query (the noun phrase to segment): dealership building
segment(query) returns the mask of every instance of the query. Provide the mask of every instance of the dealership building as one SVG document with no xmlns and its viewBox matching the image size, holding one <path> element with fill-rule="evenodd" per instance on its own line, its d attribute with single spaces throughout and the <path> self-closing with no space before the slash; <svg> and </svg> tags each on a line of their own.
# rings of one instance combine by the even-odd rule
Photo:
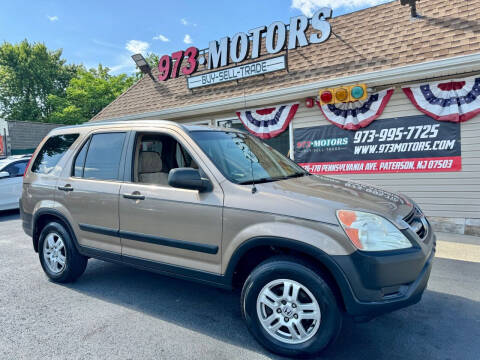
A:
<svg viewBox="0 0 480 360">
<path fill-rule="evenodd" d="M 395 1 L 337 17 L 328 9 L 321 9 L 310 19 L 301 16 L 293 18 L 286 24 L 279 22 L 223 37 L 204 45 L 205 49 L 191 48 L 162 57 L 158 68 L 142 67 L 141 58 L 135 59 L 145 75 L 90 121 L 162 119 L 188 124 L 200 124 L 245 128 L 313 173 L 351 180 L 406 194 L 415 200 L 439 230 L 464 234 L 480 235 L 480 63 L 480 1 L 454 0 L 401 1 Z"/>
</svg>

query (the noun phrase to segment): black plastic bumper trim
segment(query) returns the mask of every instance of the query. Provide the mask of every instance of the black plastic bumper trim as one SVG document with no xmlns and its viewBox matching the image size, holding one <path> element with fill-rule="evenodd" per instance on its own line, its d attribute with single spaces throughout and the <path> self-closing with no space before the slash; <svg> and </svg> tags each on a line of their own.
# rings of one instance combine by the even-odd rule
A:
<svg viewBox="0 0 480 360">
<path fill-rule="evenodd" d="M 400 309 L 417 303 L 420 301 L 428 282 L 432 266 L 435 251 L 433 250 L 423 268 L 420 272 L 417 278 L 413 283 L 409 284 L 407 290 L 403 293 L 401 295 L 380 301 L 364 302 L 352 297 L 347 305 L 349 315 L 356 317 L 374 317 Z"/>
</svg>

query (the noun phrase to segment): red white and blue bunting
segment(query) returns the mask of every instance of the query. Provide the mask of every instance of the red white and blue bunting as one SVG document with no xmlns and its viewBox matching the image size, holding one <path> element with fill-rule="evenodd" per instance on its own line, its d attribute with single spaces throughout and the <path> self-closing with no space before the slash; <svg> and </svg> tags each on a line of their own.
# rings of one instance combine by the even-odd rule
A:
<svg viewBox="0 0 480 360">
<path fill-rule="evenodd" d="M 381 115 L 394 92 L 394 89 L 387 89 L 371 95 L 370 95 L 367 100 L 348 103 L 321 105 L 319 104 L 320 109 L 327 120 L 340 128 L 348 130 L 357 130 L 367 126 Z"/>
<path fill-rule="evenodd" d="M 299 103 L 292 103 L 294 104 L 281 105 L 274 107 L 259 109 L 237 111 L 236 113 L 239 119 L 248 131 L 259 138 L 268 139 L 278 136 L 286 130 L 298 110 Z"/>
<path fill-rule="evenodd" d="M 468 120 L 480 113 L 480 77 L 471 77 L 466 79 L 435 82 L 428 84 L 420 84 L 402 88 L 404 92 L 418 110 L 439 121 L 463 122 Z"/>
</svg>

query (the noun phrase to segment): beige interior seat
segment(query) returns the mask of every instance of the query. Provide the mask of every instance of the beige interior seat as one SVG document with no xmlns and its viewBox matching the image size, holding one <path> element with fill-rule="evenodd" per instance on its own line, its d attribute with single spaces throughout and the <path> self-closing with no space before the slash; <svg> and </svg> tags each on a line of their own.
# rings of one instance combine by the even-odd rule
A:
<svg viewBox="0 0 480 360">
<path fill-rule="evenodd" d="M 168 174 L 162 171 L 162 166 L 163 166 L 161 157 L 159 153 L 151 151 L 143 151 L 139 153 L 139 163 L 138 176 L 139 182 L 153 184 L 164 185 L 168 185 Z"/>
</svg>

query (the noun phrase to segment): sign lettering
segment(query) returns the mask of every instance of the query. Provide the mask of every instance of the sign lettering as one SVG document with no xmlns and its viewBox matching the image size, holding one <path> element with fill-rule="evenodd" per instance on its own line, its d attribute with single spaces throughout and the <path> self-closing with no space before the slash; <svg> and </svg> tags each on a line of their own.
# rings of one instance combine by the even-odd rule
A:
<svg viewBox="0 0 480 360">
<path fill-rule="evenodd" d="M 257 75 L 261 75 L 286 68 L 286 59 L 283 55 L 281 56 L 256 62 L 216 71 L 208 73 L 189 77 L 187 80 L 188 88 L 192 89 L 204 86 L 222 83 L 228 81 L 236 80 Z"/>
<path fill-rule="evenodd" d="M 296 48 L 327 41 L 331 34 L 331 26 L 328 21 L 332 16 L 332 8 L 322 8 L 316 12 L 310 20 L 306 16 L 302 15 L 290 18 L 289 32 L 287 37 L 287 25 L 278 21 L 274 22 L 267 27 L 262 26 L 249 30 L 248 34 L 244 32 L 237 33 L 232 38 L 224 37 L 219 40 L 210 41 L 208 51 L 207 69 L 214 69 L 227 66 L 231 63 L 240 63 L 247 60 L 251 49 L 250 59 L 256 59 L 262 55 L 261 43 L 262 35 L 265 34 L 265 49 L 267 54 L 276 54 L 287 48 L 291 50 Z M 196 72 L 199 65 L 204 65 L 206 59 L 199 56 L 200 51 L 196 47 L 191 47 L 184 52 L 178 51 L 170 55 L 165 55 L 160 58 L 158 65 L 159 75 L 157 80 L 162 81 L 179 76 L 179 71 L 186 75 L 190 75 Z M 238 66 L 227 70 L 226 74 L 230 74 L 230 80 L 246 77 L 243 68 Z M 306 34 L 310 25 L 315 31 L 307 38 Z M 220 77 L 219 72 L 213 72 L 206 78 Z M 184 57 L 187 57 L 188 65 L 183 67 Z M 252 75 L 258 75 L 257 67 Z M 189 89 L 199 86 L 191 86 L 189 81 Z M 212 84 L 229 80 L 215 81 Z M 267 70 L 259 73 L 266 73 L 271 71 Z M 230 69 L 241 69 L 235 71 Z"/>
<path fill-rule="evenodd" d="M 367 173 L 410 172 L 430 172 L 461 171 L 461 154 L 460 127 L 458 123 L 436 121 L 426 116 L 422 115 L 397 119 L 377 120 L 364 129 L 356 131 L 343 130 L 333 125 L 329 125 L 295 130 L 294 134 L 295 142 L 295 160 L 308 171 L 315 174 L 344 174 Z"/>
</svg>

